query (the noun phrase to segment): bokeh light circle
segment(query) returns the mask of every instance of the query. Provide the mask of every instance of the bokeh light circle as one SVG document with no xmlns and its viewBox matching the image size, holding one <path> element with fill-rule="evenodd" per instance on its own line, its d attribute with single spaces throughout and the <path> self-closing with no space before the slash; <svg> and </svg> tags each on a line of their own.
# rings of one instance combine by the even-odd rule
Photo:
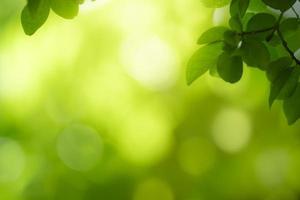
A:
<svg viewBox="0 0 300 200">
<path fill-rule="evenodd" d="M 158 90 L 165 89 L 170 87 L 176 82 L 177 78 L 178 70 L 175 52 L 172 49 L 167 43 L 158 37 L 154 36 L 150 36 L 150 37 L 138 39 L 134 38 L 129 38 L 122 46 L 121 52 L 121 56 L 127 72 L 132 77 L 144 86 L 151 89 Z"/>
<path fill-rule="evenodd" d="M 0 183 L 2 182 L 3 183 L 17 180 L 21 175 L 24 169 L 25 165 L 25 155 L 21 147 L 18 143 L 11 139 L 5 138 L 0 138 Z"/>
<path fill-rule="evenodd" d="M 267 150 L 259 154 L 256 161 L 255 165 L 256 173 L 260 182 L 264 185 L 268 187 L 272 187 L 277 186 L 285 182 L 286 179 L 288 174 L 289 166 L 290 162 L 290 158 L 289 154 L 286 150 L 282 149 L 274 149 L 270 150 Z"/>
<path fill-rule="evenodd" d="M 230 108 L 226 108 L 228 109 L 221 110 L 216 117 L 213 123 L 212 132 L 213 138 L 217 146 L 224 151 L 228 153 L 234 153 L 238 152 L 246 146 L 250 140 L 252 127 L 251 122 L 248 115 L 244 112 L 240 110 Z"/>
<path fill-rule="evenodd" d="M 93 129 L 87 126 L 82 125 L 78 124 L 74 124 L 63 130 L 63 131 L 58 137 L 57 144 L 57 148 L 58 154 L 61 160 L 69 167 L 75 170 L 82 171 L 86 171 L 92 169 L 97 163 L 100 159 L 102 154 L 102 142 L 100 137 L 98 133 Z"/>
</svg>

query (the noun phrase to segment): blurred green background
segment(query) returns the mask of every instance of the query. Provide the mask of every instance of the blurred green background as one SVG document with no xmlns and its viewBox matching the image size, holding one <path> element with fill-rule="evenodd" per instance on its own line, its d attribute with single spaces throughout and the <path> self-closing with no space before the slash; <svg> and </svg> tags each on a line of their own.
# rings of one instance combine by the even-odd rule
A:
<svg viewBox="0 0 300 200">
<path fill-rule="evenodd" d="M 128 200 L 215 200 L 276 199 L 293 200 L 300 199 L 300 123 L 288 127 L 278 102 L 271 111 L 268 107 L 268 85 L 262 72 L 249 68 L 240 83 L 232 85 L 207 75 L 188 88 L 185 82 L 185 67 L 189 58 L 197 48 L 195 44 L 199 35 L 210 26 L 226 22 L 227 8 L 215 10 L 204 8 L 200 0 L 99 0 L 82 5 L 80 15 L 73 21 L 64 20 L 52 13 L 46 24 L 32 37 L 25 36 L 20 25 L 20 13 L 26 0 L 0 0 L 0 200 L 7 200 Z"/>
</svg>

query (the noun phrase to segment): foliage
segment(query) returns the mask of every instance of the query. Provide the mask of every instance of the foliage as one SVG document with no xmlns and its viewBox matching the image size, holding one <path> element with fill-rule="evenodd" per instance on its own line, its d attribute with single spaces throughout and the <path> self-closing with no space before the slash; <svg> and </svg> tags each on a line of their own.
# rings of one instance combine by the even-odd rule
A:
<svg viewBox="0 0 300 200">
<path fill-rule="evenodd" d="M 24 30 L 27 35 L 31 35 L 35 33 L 46 21 L 48 17 L 50 10 L 54 11 L 56 14 L 66 19 L 71 19 L 75 17 L 78 13 L 79 9 L 79 4 L 83 3 L 85 1 L 83 0 L 28 0 L 26 5 L 22 12 L 21 18 L 22 24 Z"/>
<path fill-rule="evenodd" d="M 231 83 L 236 83 L 241 79 L 243 72 L 243 63 L 249 67 L 253 67 L 265 72 L 270 84 L 269 104 L 270 108 L 275 100 L 282 100 L 285 114 L 289 124 L 295 123 L 300 117 L 300 87 L 299 81 L 300 71 L 300 60 L 296 57 L 295 53 L 300 47 L 299 40 L 300 22 L 299 15 L 294 7 L 297 2 L 296 0 L 230 0 L 232 1 L 204 0 L 203 4 L 208 6 L 217 8 L 221 6 L 229 5 L 230 18 L 227 27 L 219 26 L 213 27 L 202 34 L 197 42 L 201 46 L 189 61 L 187 69 L 187 82 L 189 85 L 206 72 L 216 70 L 219 77 L 225 81 Z M 292 12 L 294 16 L 288 18 L 284 15 L 287 11 Z"/>
</svg>

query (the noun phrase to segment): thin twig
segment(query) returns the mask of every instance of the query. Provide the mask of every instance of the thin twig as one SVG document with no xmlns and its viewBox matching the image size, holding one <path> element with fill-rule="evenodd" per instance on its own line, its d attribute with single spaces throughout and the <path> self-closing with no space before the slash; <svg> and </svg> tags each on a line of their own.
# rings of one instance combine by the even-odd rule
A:
<svg viewBox="0 0 300 200">
<path fill-rule="evenodd" d="M 254 31 L 244 32 L 238 33 L 238 35 L 242 36 L 249 35 L 253 35 L 257 34 L 262 33 L 273 30 L 274 28 L 274 26 L 271 27 L 259 30 Z"/>
<path fill-rule="evenodd" d="M 293 6 L 292 7 L 291 6 L 292 10 L 296 16 L 297 18 L 298 19 L 299 19 L 299 15 Z"/>
<path fill-rule="evenodd" d="M 286 40 L 285 40 L 283 35 L 279 29 L 278 27 L 277 30 L 276 30 L 279 37 L 281 41 L 283 46 L 287 52 L 288 52 L 291 57 L 297 64 L 298 65 L 300 65 L 300 60 L 296 58 L 296 57 L 294 53 L 288 46 L 288 44 Z"/>
<path fill-rule="evenodd" d="M 300 61 L 295 55 L 293 51 L 289 48 L 288 44 L 280 30 L 279 26 L 282 19 L 284 13 L 282 12 L 279 17 L 275 25 L 269 28 L 262 29 L 260 30 L 245 32 L 238 33 L 239 35 L 243 37 L 245 35 L 250 35 L 262 33 L 273 30 L 272 31 L 272 33 L 267 37 L 267 41 L 270 41 L 276 32 L 278 34 L 279 38 L 281 41 L 282 45 L 289 54 L 292 59 L 300 66 Z M 299 16 L 297 13 L 297 17 Z"/>
</svg>

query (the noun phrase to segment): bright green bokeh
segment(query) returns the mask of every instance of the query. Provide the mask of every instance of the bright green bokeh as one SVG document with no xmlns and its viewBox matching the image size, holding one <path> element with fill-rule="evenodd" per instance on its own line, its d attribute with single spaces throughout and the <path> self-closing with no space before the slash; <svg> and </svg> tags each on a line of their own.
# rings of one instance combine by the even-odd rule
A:
<svg viewBox="0 0 300 200">
<path fill-rule="evenodd" d="M 292 200 L 297 199 L 300 193 L 300 152 L 299 139 L 300 127 L 299 123 L 289 127 L 277 102 L 272 110 L 268 109 L 266 80 L 262 72 L 249 68 L 239 84 L 231 85 L 206 75 L 189 87 L 185 82 L 185 68 L 190 55 L 197 49 L 196 42 L 199 35 L 213 24 L 223 24 L 226 20 L 228 8 L 210 9 L 204 8 L 200 0 L 99 0 L 82 4 L 79 16 L 73 20 L 65 20 L 51 13 L 48 21 L 34 36 L 28 37 L 23 32 L 19 20 L 21 8 L 26 2 L 21 0 L 1 0 L 0 5 L 0 151 L 0 199 L 9 200 L 97 199 L 112 200 L 166 200 L 279 199 Z"/>
</svg>

